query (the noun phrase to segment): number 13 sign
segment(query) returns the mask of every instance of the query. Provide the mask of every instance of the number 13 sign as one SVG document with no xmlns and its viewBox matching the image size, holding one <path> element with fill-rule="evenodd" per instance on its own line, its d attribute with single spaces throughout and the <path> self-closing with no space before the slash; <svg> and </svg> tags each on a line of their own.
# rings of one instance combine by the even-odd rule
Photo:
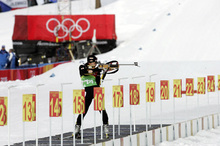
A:
<svg viewBox="0 0 220 146">
<path fill-rule="evenodd" d="M 23 94 L 23 121 L 30 122 L 35 121 L 36 119 L 36 95 L 34 94 Z"/>
</svg>

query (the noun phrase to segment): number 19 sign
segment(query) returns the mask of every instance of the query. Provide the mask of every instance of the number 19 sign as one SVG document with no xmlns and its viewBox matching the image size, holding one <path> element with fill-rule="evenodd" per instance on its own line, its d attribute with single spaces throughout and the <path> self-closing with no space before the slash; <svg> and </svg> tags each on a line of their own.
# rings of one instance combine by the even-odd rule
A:
<svg viewBox="0 0 220 146">
<path fill-rule="evenodd" d="M 85 90 L 73 90 L 73 108 L 74 106 L 73 111 L 73 113 L 76 114 L 81 114 L 85 113 Z"/>
<path fill-rule="evenodd" d="M 104 102 L 105 104 L 104 96 L 105 98 L 104 93 L 105 95 L 104 88 L 102 87 L 94 87 L 94 110 L 98 111 L 96 110 L 100 111 L 105 109 L 105 105 Z"/>
<path fill-rule="evenodd" d="M 139 105 L 140 103 L 140 85 L 138 84 L 130 84 L 130 105 Z"/>
<path fill-rule="evenodd" d="M 7 124 L 7 97 L 0 97 L 0 126 L 8 125 Z"/>
<path fill-rule="evenodd" d="M 149 102 L 155 102 L 155 82 L 146 82 L 146 101 Z"/>
<path fill-rule="evenodd" d="M 123 85 L 116 85 L 114 86 L 113 87 L 113 107 L 123 107 Z"/>
</svg>

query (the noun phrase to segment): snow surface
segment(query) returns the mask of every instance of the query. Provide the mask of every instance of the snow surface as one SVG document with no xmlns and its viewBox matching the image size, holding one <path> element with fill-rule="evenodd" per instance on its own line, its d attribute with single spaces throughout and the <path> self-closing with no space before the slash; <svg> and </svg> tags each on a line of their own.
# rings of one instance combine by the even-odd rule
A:
<svg viewBox="0 0 220 146">
<path fill-rule="evenodd" d="M 173 79 L 183 79 L 183 89 L 185 89 L 185 78 L 194 78 L 195 88 L 196 90 L 197 77 L 206 77 L 209 75 L 215 75 L 217 84 L 217 76 L 220 72 L 219 64 L 220 30 L 219 26 L 220 20 L 219 0 L 134 0 L 106 0 L 102 8 L 94 10 L 94 0 L 83 0 L 79 1 L 72 1 L 72 14 L 116 14 L 116 31 L 118 38 L 118 47 L 110 52 L 97 56 L 100 61 L 105 62 L 112 60 L 117 60 L 121 63 L 131 63 L 138 61 L 140 67 L 132 67 L 124 66 L 115 74 L 107 76 L 102 86 L 105 87 L 106 97 L 106 107 L 109 117 L 109 124 L 113 124 L 112 91 L 112 85 L 119 85 L 119 78 L 128 78 L 120 80 L 120 84 L 124 85 L 124 106 L 121 110 L 121 124 L 130 124 L 129 113 L 129 99 L 128 92 L 130 83 L 139 83 L 141 92 L 141 104 L 132 108 L 135 115 L 135 124 L 145 124 L 147 114 L 151 114 L 147 121 L 153 123 L 171 123 L 183 121 L 210 114 L 219 112 L 219 98 L 218 91 L 202 95 L 190 97 L 183 96 L 183 98 L 175 99 L 175 104 L 172 96 L 172 92 Z M 61 91 L 61 83 L 73 83 L 71 84 L 63 85 L 63 112 L 64 132 L 69 132 L 73 130 L 75 116 L 72 113 L 73 109 L 72 100 L 72 89 L 82 89 L 78 71 L 78 66 L 87 60 L 83 59 L 61 65 L 43 74 L 24 81 L 18 81 L 0 82 L 0 96 L 8 96 L 8 92 L 7 87 L 14 85 L 17 86 L 10 89 L 10 133 L 11 143 L 21 142 L 23 138 L 22 105 L 22 94 L 31 94 L 36 93 L 36 85 L 41 84 L 45 84 L 38 87 L 39 96 L 38 137 L 44 137 L 49 135 L 49 91 Z M 8 51 L 12 46 L 12 39 L 14 20 L 14 15 L 30 15 L 57 14 L 57 4 L 46 4 L 4 13 L 0 13 L 0 39 L 0 45 L 5 45 Z M 164 142 L 159 145 L 219 145 L 219 138 L 220 129 L 206 131 L 201 131 L 196 136 L 177 140 L 173 142 Z M 156 82 L 156 102 L 151 104 L 147 103 L 148 112 L 146 115 L 145 88 L 145 84 L 150 81 Z M 160 95 L 160 80 L 169 80 L 170 86 L 170 100 L 161 102 L 159 99 Z M 36 127 L 36 122 L 25 122 L 25 140 L 35 139 Z M 52 118 L 52 134 L 55 135 L 61 132 L 61 118 Z M 93 127 L 93 105 L 92 103 L 90 109 L 84 121 L 84 128 Z M 0 145 L 7 144 L 8 126 L 0 127 Z M 100 125 L 101 121 L 97 119 L 97 124 Z M 118 120 L 115 114 L 115 124 Z M 101 116 L 97 111 L 97 118 Z M 49 77 L 54 73 L 55 77 Z"/>
</svg>

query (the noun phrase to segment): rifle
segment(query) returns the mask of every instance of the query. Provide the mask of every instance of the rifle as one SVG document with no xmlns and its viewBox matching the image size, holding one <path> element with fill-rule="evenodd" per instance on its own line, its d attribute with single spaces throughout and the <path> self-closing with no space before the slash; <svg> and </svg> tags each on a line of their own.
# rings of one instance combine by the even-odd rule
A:
<svg viewBox="0 0 220 146">
<path fill-rule="evenodd" d="M 101 78 L 103 81 L 106 75 L 107 74 L 111 74 L 115 73 L 119 70 L 119 66 L 135 66 L 139 67 L 138 64 L 138 62 L 134 62 L 133 64 L 119 64 L 118 61 L 115 60 L 108 62 L 104 64 L 105 63 L 98 62 L 98 68 L 104 70 L 104 72 Z"/>
</svg>

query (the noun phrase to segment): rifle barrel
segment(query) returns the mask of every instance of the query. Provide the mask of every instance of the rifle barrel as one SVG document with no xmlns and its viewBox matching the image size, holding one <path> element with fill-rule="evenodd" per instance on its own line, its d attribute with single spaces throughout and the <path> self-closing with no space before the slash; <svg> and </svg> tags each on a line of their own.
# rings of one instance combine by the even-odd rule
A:
<svg viewBox="0 0 220 146">
<path fill-rule="evenodd" d="M 120 67 L 121 65 L 124 66 L 138 66 L 139 68 L 138 63 L 139 62 L 135 62 L 132 64 L 119 64 Z"/>
</svg>

